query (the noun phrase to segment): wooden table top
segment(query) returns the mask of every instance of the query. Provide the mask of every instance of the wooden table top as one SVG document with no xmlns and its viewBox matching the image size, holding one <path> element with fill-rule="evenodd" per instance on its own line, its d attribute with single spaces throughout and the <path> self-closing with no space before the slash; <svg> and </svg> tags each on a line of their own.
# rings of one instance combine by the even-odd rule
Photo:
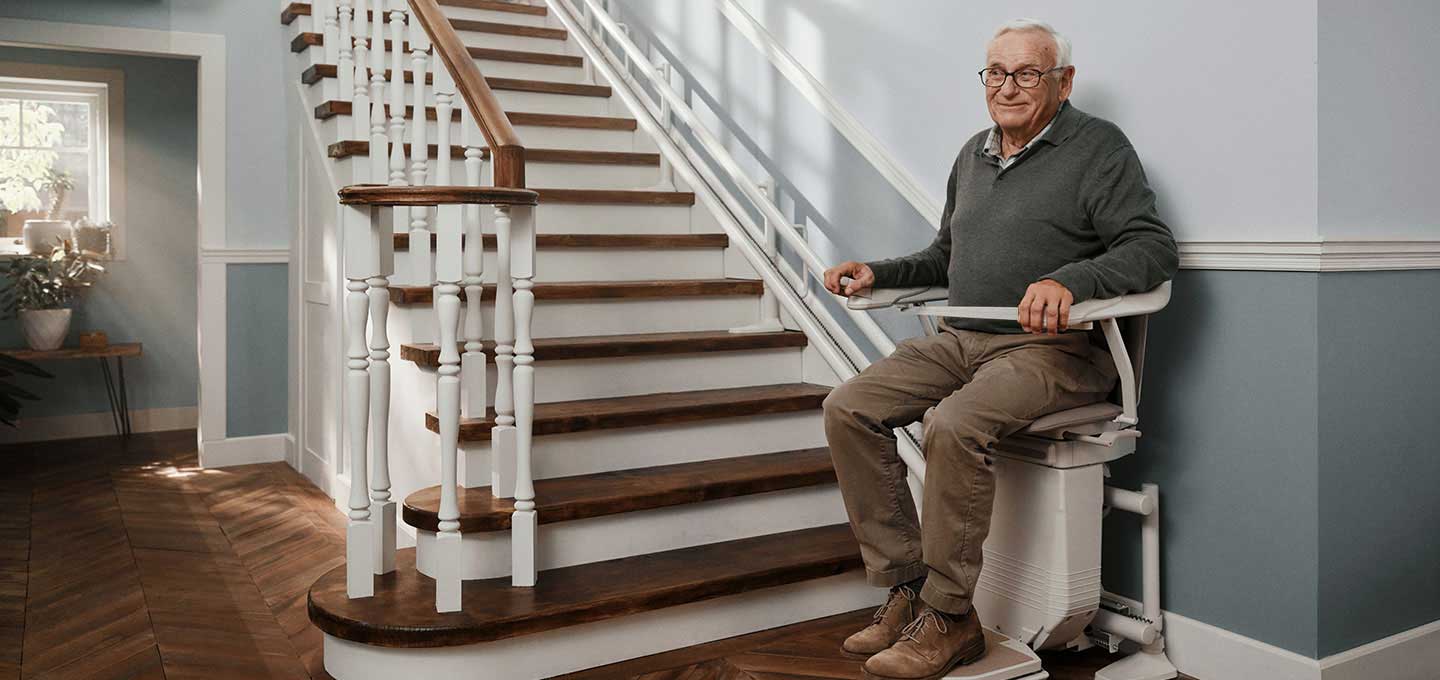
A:
<svg viewBox="0 0 1440 680">
<path fill-rule="evenodd" d="M 54 350 L 33 350 L 24 348 L 6 349 L 0 349 L 0 353 L 28 361 L 61 360 L 78 359 L 140 356 L 142 352 L 142 343 L 116 343 L 97 349 L 74 347 L 64 347 Z"/>
</svg>

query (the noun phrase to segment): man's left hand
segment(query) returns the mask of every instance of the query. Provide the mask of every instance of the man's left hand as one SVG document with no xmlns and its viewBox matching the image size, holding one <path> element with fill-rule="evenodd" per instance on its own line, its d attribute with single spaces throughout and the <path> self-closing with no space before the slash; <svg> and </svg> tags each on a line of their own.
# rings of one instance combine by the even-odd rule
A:
<svg viewBox="0 0 1440 680">
<path fill-rule="evenodd" d="M 1045 279 L 1030 285 L 1018 308 L 1018 322 L 1026 332 L 1057 334 L 1068 326 L 1070 308 L 1074 299 L 1073 294 L 1063 285 L 1051 279 Z"/>
</svg>

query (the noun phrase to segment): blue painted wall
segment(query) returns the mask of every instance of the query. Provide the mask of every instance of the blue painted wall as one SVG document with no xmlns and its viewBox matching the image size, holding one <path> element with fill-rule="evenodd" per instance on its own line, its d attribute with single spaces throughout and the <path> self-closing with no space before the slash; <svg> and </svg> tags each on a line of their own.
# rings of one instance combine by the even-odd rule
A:
<svg viewBox="0 0 1440 680">
<path fill-rule="evenodd" d="M 143 342 L 144 357 L 126 361 L 131 404 L 136 409 L 196 406 L 198 391 L 196 336 L 196 283 L 197 195 L 195 178 L 197 127 L 196 67 L 194 61 L 134 56 L 0 47 L 0 62 L 24 62 L 113 69 L 124 71 L 126 218 L 126 260 L 108 263 L 106 277 L 83 297 L 76 310 L 68 344 L 75 344 L 78 331 L 105 330 L 112 342 Z M 33 383 L 43 400 L 26 406 L 22 414 L 33 417 L 102 412 L 109 408 L 98 367 L 91 361 L 46 364 L 57 379 Z M 24 346 L 18 320 L 0 322 L 0 346 Z"/>
<path fill-rule="evenodd" d="M 1440 329 L 1440 299 L 1431 293 L 1440 289 L 1440 271 L 1419 271 L 1335 273 L 1321 275 L 1319 290 L 1319 526 L 1320 602 L 1319 654 L 1332 654 L 1440 619 L 1440 483 L 1440 363 L 1435 338 Z"/>
<path fill-rule="evenodd" d="M 229 264 L 227 268 L 227 349 L 228 353 L 227 386 L 230 394 L 244 397 L 227 399 L 227 436 L 234 437 L 284 432 L 287 426 L 288 327 L 287 289 L 289 268 L 287 264 Z"/>
</svg>

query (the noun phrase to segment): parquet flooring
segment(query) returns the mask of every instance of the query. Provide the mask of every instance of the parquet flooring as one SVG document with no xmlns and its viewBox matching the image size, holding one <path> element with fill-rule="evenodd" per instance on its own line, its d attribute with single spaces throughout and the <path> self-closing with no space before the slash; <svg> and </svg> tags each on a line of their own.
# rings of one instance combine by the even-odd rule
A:
<svg viewBox="0 0 1440 680">
<path fill-rule="evenodd" d="M 343 522 L 328 498 L 283 463 L 212 470 L 198 469 L 194 430 L 136 435 L 127 443 L 111 437 L 0 448 L 0 463 L 15 471 L 0 487 L 0 613 L 0 679 L 293 679 L 328 678 L 321 665 L 320 637 L 304 613 L 304 593 L 315 577 L 343 561 Z"/>
<path fill-rule="evenodd" d="M 282 463 L 201 471 L 197 466 L 194 431 L 134 435 L 127 444 L 113 437 L 0 447 L 0 464 L 7 470 L 0 487 L 0 680 L 326 679 L 321 657 L 321 634 L 308 620 L 305 592 L 318 577 L 343 562 L 343 518 L 326 495 Z M 870 619 L 868 609 L 569 674 L 557 680 L 791 680 L 860 678 L 860 663 L 837 654 L 841 639 Z M 1055 680 L 1090 680 L 1110 659 L 1093 653 L 1051 655 L 1044 664 Z"/>
</svg>

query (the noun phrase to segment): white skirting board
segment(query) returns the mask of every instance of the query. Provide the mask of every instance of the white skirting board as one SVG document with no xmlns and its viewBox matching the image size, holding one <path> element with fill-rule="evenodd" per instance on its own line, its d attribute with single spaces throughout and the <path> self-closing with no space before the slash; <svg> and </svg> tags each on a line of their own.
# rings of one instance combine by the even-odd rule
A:
<svg viewBox="0 0 1440 680">
<path fill-rule="evenodd" d="M 230 438 L 202 442 L 199 457 L 202 468 L 214 468 L 250 464 L 288 461 L 293 439 L 286 433 L 273 434 Z"/>
<path fill-rule="evenodd" d="M 1433 680 L 1440 678 L 1440 620 L 1317 660 L 1252 639 L 1169 611 L 1164 614 L 1166 650 L 1172 662 L 1183 673 L 1199 680 Z"/>
<path fill-rule="evenodd" d="M 19 419 L 17 428 L 0 428 L 0 443 L 16 443 L 115 435 L 116 431 L 111 413 L 107 411 L 80 414 Z M 198 420 L 198 408 L 193 406 L 183 407 L 131 410 L 132 431 L 137 433 L 196 428 Z"/>
</svg>

